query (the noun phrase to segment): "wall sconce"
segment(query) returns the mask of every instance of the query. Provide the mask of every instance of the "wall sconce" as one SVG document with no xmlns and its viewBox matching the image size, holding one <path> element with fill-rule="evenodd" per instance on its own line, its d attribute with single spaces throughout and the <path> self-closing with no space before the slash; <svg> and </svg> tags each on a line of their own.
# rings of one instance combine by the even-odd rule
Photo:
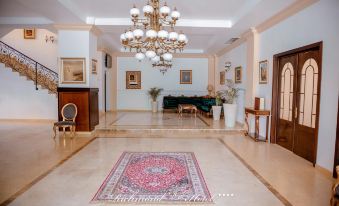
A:
<svg viewBox="0 0 339 206">
<path fill-rule="evenodd" d="M 226 61 L 228 62 L 225 62 L 225 71 L 226 73 L 230 70 L 231 66 L 231 62 L 230 61 Z"/>
<path fill-rule="evenodd" d="M 52 43 L 54 43 L 55 39 L 55 37 L 54 36 L 50 36 L 46 35 L 45 38 L 46 43 L 48 43 L 50 41 Z"/>
</svg>

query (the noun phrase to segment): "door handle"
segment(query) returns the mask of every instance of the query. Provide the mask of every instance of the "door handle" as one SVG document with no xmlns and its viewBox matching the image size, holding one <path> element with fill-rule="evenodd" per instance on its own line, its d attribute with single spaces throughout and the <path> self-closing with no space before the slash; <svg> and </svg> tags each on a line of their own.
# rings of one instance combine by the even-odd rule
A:
<svg viewBox="0 0 339 206">
<path fill-rule="evenodd" d="M 295 107 L 294 118 L 297 119 L 298 115 L 298 109 L 299 108 Z"/>
</svg>

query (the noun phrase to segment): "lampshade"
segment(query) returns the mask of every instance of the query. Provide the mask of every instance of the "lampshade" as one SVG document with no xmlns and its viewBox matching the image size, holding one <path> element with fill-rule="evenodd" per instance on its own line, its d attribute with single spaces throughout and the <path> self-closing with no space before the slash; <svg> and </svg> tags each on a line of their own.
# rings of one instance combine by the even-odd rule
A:
<svg viewBox="0 0 339 206">
<path fill-rule="evenodd" d="M 134 6 L 130 11 L 130 15 L 133 17 L 138 17 L 140 13 L 139 9 Z"/>
<path fill-rule="evenodd" d="M 146 37 L 153 39 L 157 37 L 157 32 L 154 30 L 148 30 L 146 33 Z"/>
<path fill-rule="evenodd" d="M 126 39 L 125 33 L 124 33 L 120 35 L 120 39 L 121 41 L 125 41 Z"/>
<path fill-rule="evenodd" d="M 144 54 L 140 52 L 135 54 L 135 58 L 139 60 L 140 61 L 144 59 L 145 58 L 145 54 Z"/>
<path fill-rule="evenodd" d="M 142 38 L 144 34 L 143 30 L 139 29 L 137 29 L 133 31 L 133 34 L 136 39 L 138 39 Z"/>
<path fill-rule="evenodd" d="M 172 41 L 176 41 L 178 38 L 178 33 L 174 32 L 170 32 L 169 35 L 169 39 Z"/>
<path fill-rule="evenodd" d="M 178 39 L 179 42 L 181 43 L 185 43 L 187 39 L 186 35 L 184 34 L 179 34 Z"/>
<path fill-rule="evenodd" d="M 160 61 L 160 57 L 158 56 L 156 56 L 151 59 L 153 63 L 154 62 L 159 62 Z"/>
<path fill-rule="evenodd" d="M 158 32 L 158 36 L 160 39 L 164 39 L 168 38 L 168 32 L 166 30 L 162 30 Z"/>
<path fill-rule="evenodd" d="M 143 9 L 144 14 L 148 14 L 147 15 L 152 13 L 154 10 L 154 8 L 148 4 L 144 6 Z"/>
<path fill-rule="evenodd" d="M 154 51 L 148 50 L 150 51 L 146 51 L 146 56 L 150 59 L 151 59 L 156 56 L 156 53 Z"/>
<path fill-rule="evenodd" d="M 176 8 L 172 11 L 171 16 L 173 20 L 178 20 L 180 18 L 180 14 L 176 9 Z"/>
<path fill-rule="evenodd" d="M 132 31 L 128 31 L 125 33 L 125 37 L 130 40 L 133 40 L 134 36 Z"/>
<path fill-rule="evenodd" d="M 164 6 L 160 8 L 160 13 L 164 16 L 168 16 L 170 12 L 170 8 L 165 4 Z"/>
<path fill-rule="evenodd" d="M 208 92 L 209 91 L 212 91 L 214 89 L 213 85 L 209 84 L 207 87 Z"/>
<path fill-rule="evenodd" d="M 173 57 L 174 56 L 170 53 L 167 53 L 163 54 L 163 59 L 166 61 L 171 61 Z"/>
</svg>

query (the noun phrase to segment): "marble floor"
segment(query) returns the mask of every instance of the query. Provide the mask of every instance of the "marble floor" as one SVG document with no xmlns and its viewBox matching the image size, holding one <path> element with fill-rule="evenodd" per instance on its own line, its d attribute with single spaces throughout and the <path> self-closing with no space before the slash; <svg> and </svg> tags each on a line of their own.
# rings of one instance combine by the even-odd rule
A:
<svg viewBox="0 0 339 206">
<path fill-rule="evenodd" d="M 187 131 L 194 134 L 196 130 L 200 132 L 196 124 L 203 125 L 212 132 L 202 136 L 198 135 L 173 137 L 170 131 L 175 126 L 179 131 L 180 123 L 175 123 L 175 116 L 159 114 L 155 117 L 150 113 L 111 113 L 101 116 L 98 128 L 107 127 L 130 127 L 136 129 L 135 125 L 141 125 L 141 133 L 146 132 L 142 129 L 151 129 L 155 127 L 162 127 L 163 131 L 159 137 L 155 135 L 150 138 L 149 134 L 125 138 L 114 135 L 94 138 L 78 136 L 72 140 L 61 136 L 53 140 L 50 122 L 28 122 L 0 121 L 0 205 L 94 205 L 89 202 L 123 151 L 152 151 L 156 152 L 171 151 L 194 152 L 196 156 L 211 193 L 215 196 L 215 205 L 295 205 L 299 206 L 329 205 L 330 192 L 333 179 L 314 167 L 307 161 L 277 145 L 259 142 L 255 142 L 251 139 L 242 135 L 242 127 L 232 132 L 224 128 L 222 121 L 218 122 L 200 116 L 197 123 L 189 115 L 182 119 Z M 125 125 L 129 119 L 134 125 Z M 166 124 L 172 124 L 166 131 Z"/>
<path fill-rule="evenodd" d="M 79 135 L 77 138 L 71 139 L 70 138 L 61 136 L 54 139 L 52 129 L 52 122 L 40 121 L 6 121 L 0 120 L 0 204 L 5 201 L 19 195 L 29 187 L 33 183 L 41 178 L 56 166 L 64 161 L 92 140 L 92 137 L 83 137 Z"/>
</svg>

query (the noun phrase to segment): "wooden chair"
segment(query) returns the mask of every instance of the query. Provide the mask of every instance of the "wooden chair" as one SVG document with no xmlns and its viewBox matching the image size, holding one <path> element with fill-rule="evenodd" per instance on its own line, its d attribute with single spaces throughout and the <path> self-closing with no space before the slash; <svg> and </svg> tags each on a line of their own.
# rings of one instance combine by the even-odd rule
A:
<svg viewBox="0 0 339 206">
<path fill-rule="evenodd" d="M 65 137 L 65 129 L 68 128 L 69 128 L 73 138 L 75 135 L 76 124 L 75 120 L 77 115 L 77 106 L 73 103 L 68 103 L 62 107 L 61 114 L 63 119 L 61 120 L 63 121 L 55 122 L 53 127 L 54 135 L 54 139 L 56 136 L 56 132 L 57 128 L 59 131 L 59 127 L 62 127 L 63 129 L 63 134 Z"/>
<path fill-rule="evenodd" d="M 332 193 L 332 197 L 330 202 L 331 206 L 339 206 L 339 164 L 337 167 L 336 165 L 336 169 L 337 177 L 338 177 L 334 185 L 333 184 Z"/>
</svg>

